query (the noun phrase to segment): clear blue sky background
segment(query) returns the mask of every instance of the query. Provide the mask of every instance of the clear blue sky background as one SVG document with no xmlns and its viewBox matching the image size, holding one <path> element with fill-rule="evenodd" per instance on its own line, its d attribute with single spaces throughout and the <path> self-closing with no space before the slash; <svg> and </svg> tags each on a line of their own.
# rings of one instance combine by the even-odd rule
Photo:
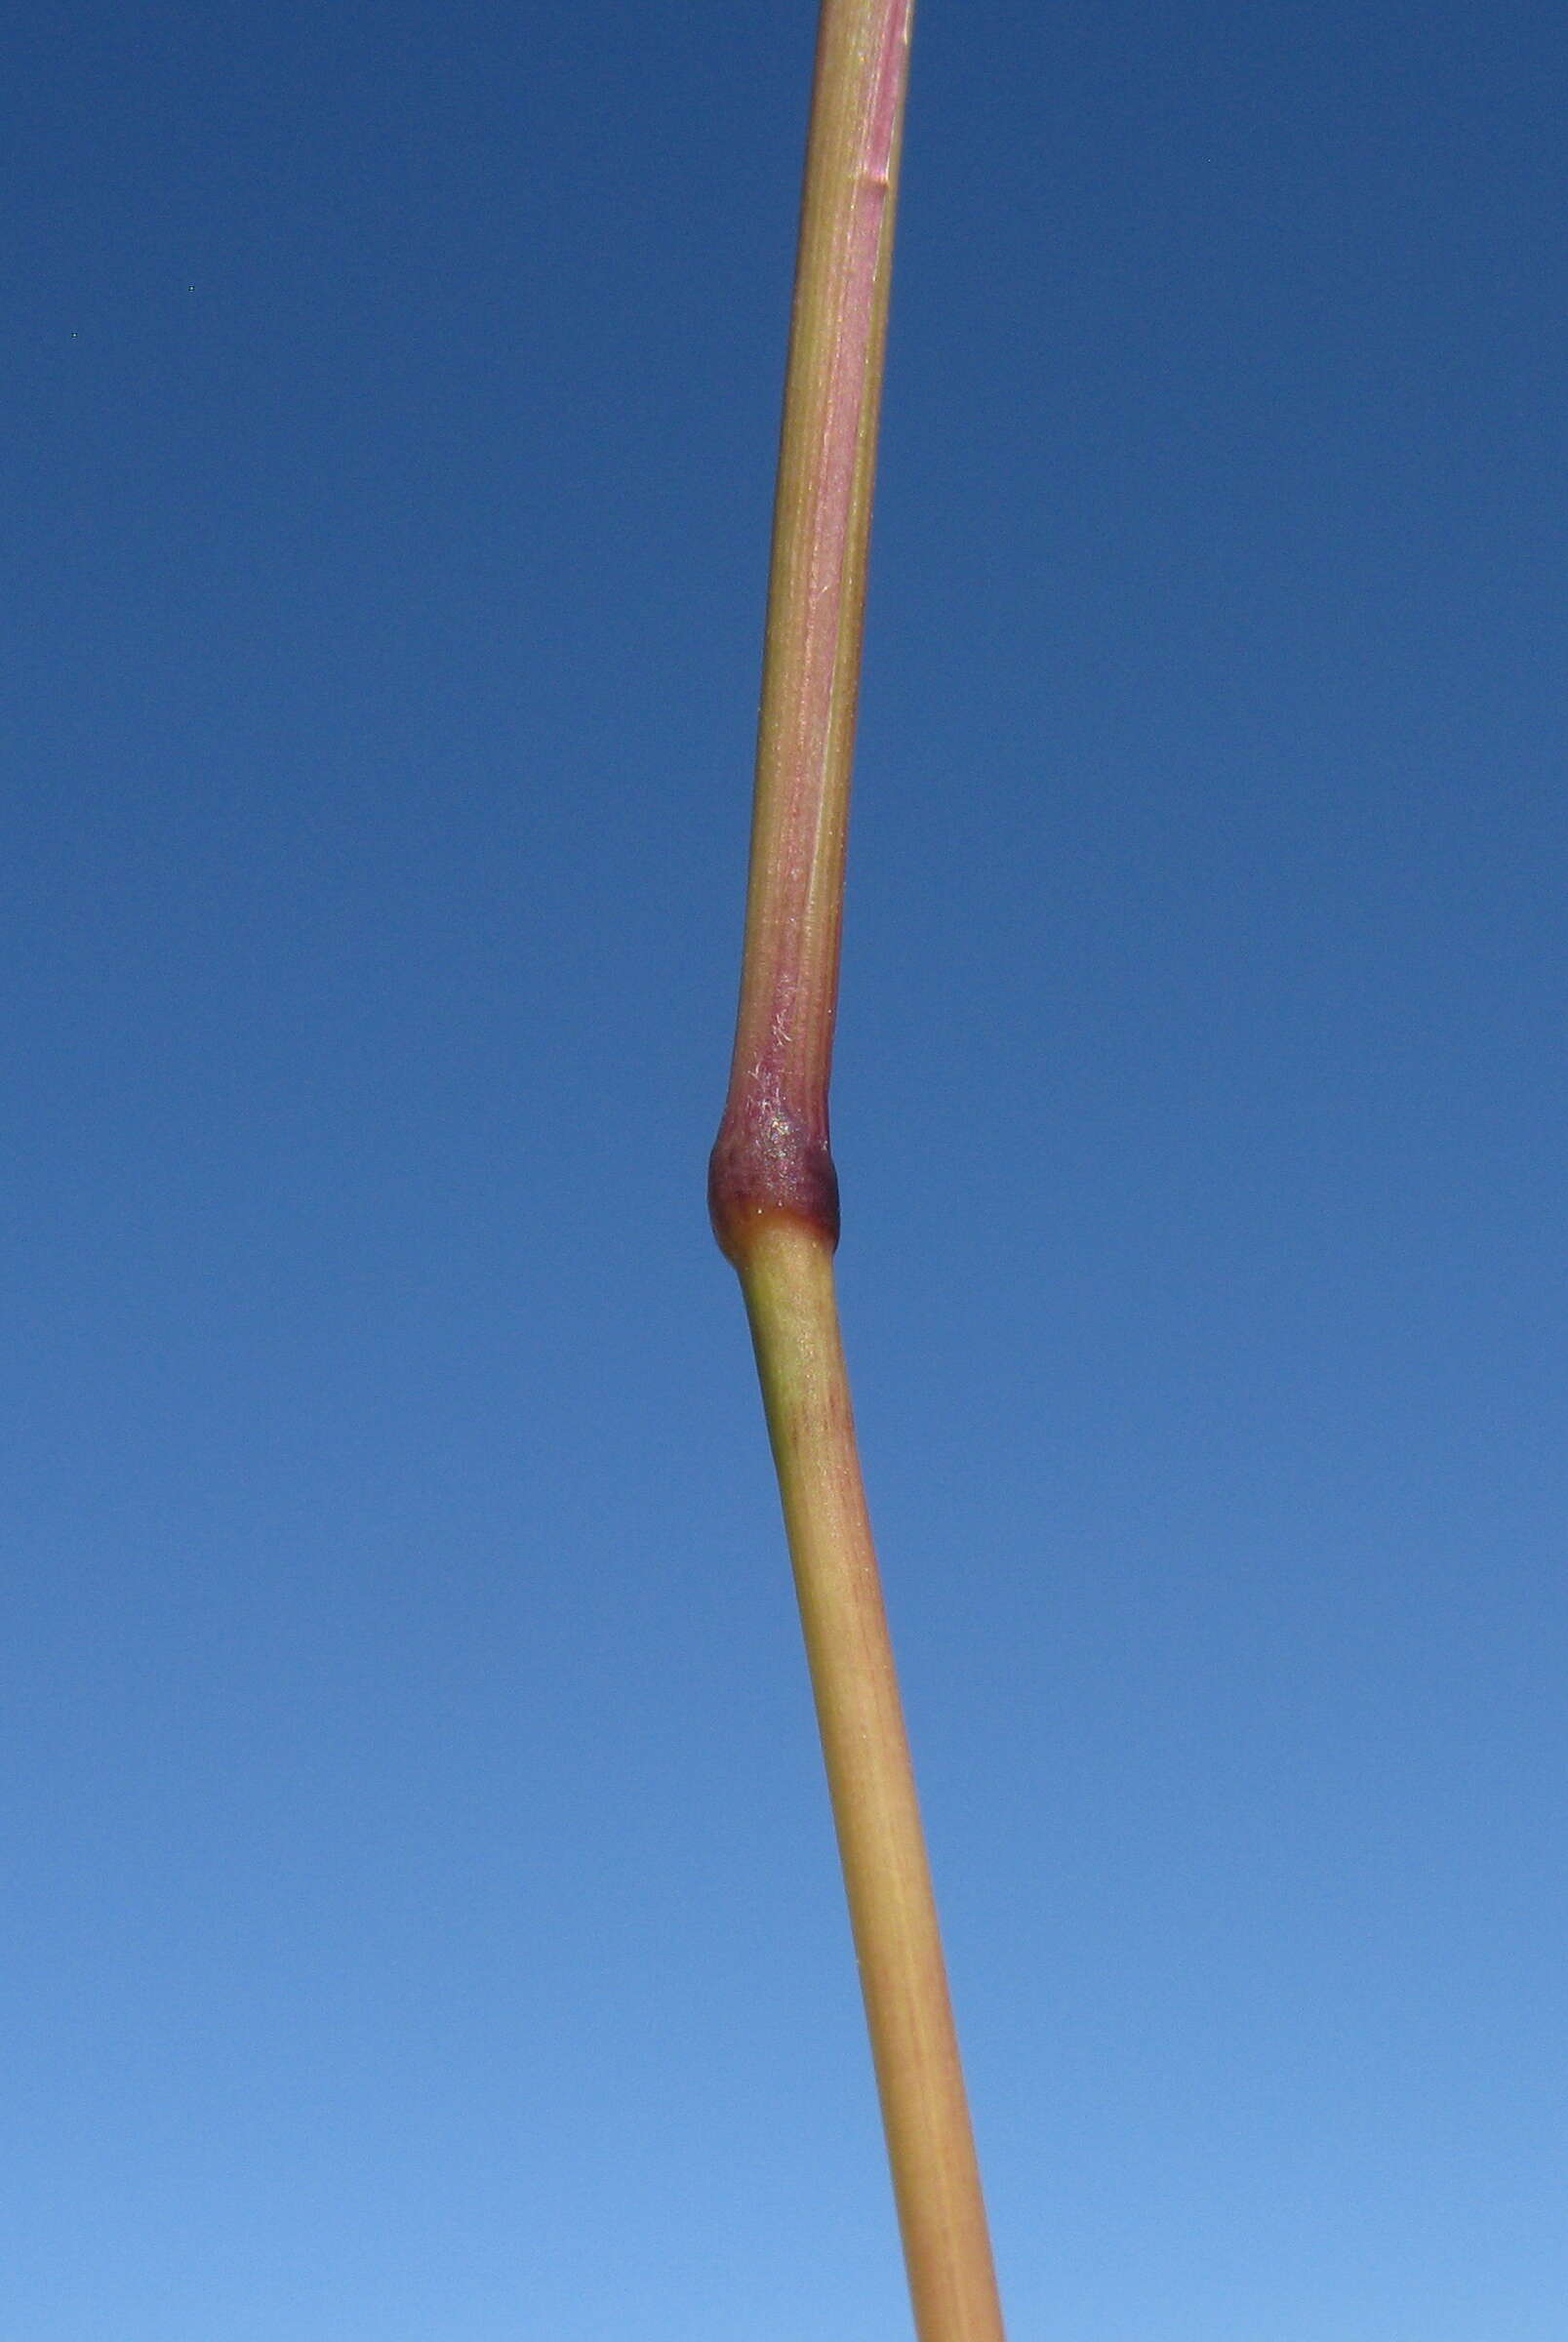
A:
<svg viewBox="0 0 1568 2342">
<path fill-rule="evenodd" d="M 814 16 L 811 7 L 91 5 L 29 14 L 8 66 L 4 1007 L 4 2342 L 861 2342 L 907 2324 L 819 1758 L 740 1307 L 701 1201 L 733 1020 L 767 523 Z M 1015 2342 L 1562 2342 L 1565 2233 L 1562 1010 L 1566 37 L 1552 6 L 926 4 L 917 27 L 857 802 L 835 1116 L 852 1358 Z"/>
</svg>

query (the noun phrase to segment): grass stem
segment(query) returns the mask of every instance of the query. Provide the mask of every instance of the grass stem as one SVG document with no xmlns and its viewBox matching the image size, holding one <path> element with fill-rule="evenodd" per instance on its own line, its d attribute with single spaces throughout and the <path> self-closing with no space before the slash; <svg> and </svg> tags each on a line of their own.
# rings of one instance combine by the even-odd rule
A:
<svg viewBox="0 0 1568 2342">
<path fill-rule="evenodd" d="M 709 1197 L 716 1237 L 742 1277 L 784 1507 L 860 1969 L 919 2342 L 1002 2342 L 1002 2322 L 917 1800 L 858 1455 L 833 1278 L 839 1208 L 827 1110 L 869 523 L 911 0 L 825 0 L 821 16 L 776 505 L 742 990 L 729 1096 L 710 1166 Z"/>
</svg>

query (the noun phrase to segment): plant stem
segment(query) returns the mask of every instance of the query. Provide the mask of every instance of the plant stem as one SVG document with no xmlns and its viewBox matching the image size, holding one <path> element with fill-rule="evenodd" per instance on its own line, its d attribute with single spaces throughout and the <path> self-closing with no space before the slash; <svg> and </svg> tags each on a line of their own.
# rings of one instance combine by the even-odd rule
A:
<svg viewBox="0 0 1568 2342">
<path fill-rule="evenodd" d="M 917 2334 L 922 2342 L 1002 2342 L 1001 2317 L 915 1787 L 862 1478 L 837 1315 L 830 1248 L 817 1232 L 783 1215 L 758 1233 L 742 1275 L 780 1483 L 860 1968 Z"/>
<path fill-rule="evenodd" d="M 714 1232 L 742 1278 L 779 1478 L 861 1973 L 919 2342 L 1002 2342 L 1002 2324 L 923 1836 L 859 1462 L 832 1272 L 839 1209 L 826 1112 L 838 974 L 845 843 L 910 0 L 824 0 L 820 29 L 777 496 L 741 1002 L 729 1097 L 709 1171 Z"/>
</svg>

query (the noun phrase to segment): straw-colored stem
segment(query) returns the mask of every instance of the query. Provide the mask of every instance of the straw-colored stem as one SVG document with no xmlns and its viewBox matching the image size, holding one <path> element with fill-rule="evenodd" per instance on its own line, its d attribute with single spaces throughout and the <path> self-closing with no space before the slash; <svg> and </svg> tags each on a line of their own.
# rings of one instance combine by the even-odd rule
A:
<svg viewBox="0 0 1568 2342">
<path fill-rule="evenodd" d="M 827 1109 L 866 560 L 911 0 L 824 0 L 821 19 L 776 505 L 742 991 L 729 1094 L 709 1171 L 714 1232 L 743 1280 L 777 1464 L 856 1942 L 919 2342 L 1002 2342 L 1001 2320 L 918 1808 L 858 1459 L 831 1270 L 839 1217 Z"/>
<path fill-rule="evenodd" d="M 717 1241 L 740 1272 L 768 1415 L 824 1746 L 919 2342 L 1002 2342 L 1002 2323 L 912 1772 L 862 1481 L 833 1285 L 839 1186 L 828 1145 L 828 1093 L 865 577 L 911 0 L 823 0 L 773 537 L 744 954 L 730 1089 L 708 1174 Z"/>
<path fill-rule="evenodd" d="M 1002 2322 L 917 1798 L 863 1485 L 838 1320 L 830 1248 L 818 1232 L 783 1216 L 758 1235 L 741 1272 L 780 1483 L 851 1916 L 919 2342 L 1002 2342 Z"/>
</svg>

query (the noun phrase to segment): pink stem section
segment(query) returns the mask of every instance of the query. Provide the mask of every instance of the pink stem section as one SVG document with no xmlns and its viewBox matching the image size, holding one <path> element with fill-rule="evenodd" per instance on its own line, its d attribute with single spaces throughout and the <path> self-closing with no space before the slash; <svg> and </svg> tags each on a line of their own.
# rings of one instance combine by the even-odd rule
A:
<svg viewBox="0 0 1568 2342">
<path fill-rule="evenodd" d="M 826 0 L 819 50 L 779 474 L 743 984 L 729 1096 L 710 1169 L 710 1203 L 720 1245 L 736 1259 L 760 1222 L 779 1211 L 803 1220 L 836 1242 L 838 1191 L 829 1149 L 827 1097 L 837 992 L 845 844 L 858 690 L 866 547 L 885 330 L 895 196 L 912 0 Z"/>
</svg>

